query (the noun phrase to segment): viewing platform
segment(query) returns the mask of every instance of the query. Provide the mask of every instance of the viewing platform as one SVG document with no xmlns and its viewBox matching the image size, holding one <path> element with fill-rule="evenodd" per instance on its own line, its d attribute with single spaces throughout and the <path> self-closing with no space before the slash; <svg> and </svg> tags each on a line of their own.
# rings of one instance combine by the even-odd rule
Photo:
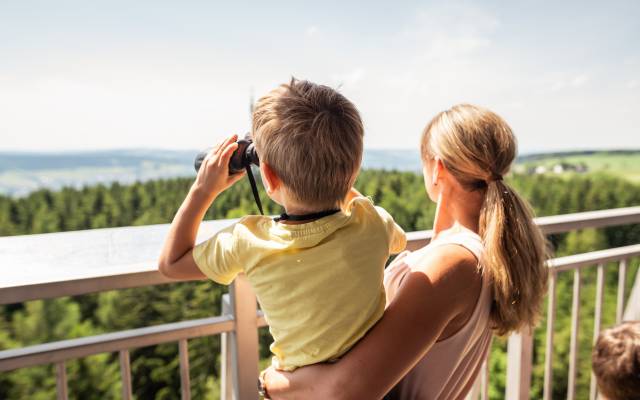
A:
<svg viewBox="0 0 640 400">
<path fill-rule="evenodd" d="M 19 236 L 0 237 L 0 263 L 3 272 L 0 281 L 0 304 L 11 304 L 33 300 L 72 296 L 121 289 L 174 283 L 179 281 L 164 278 L 157 270 L 157 259 L 170 225 L 153 225 Z M 96 354 L 118 352 L 123 399 L 132 399 L 132 384 L 129 351 L 138 348 L 174 342 L 178 345 L 182 400 L 191 398 L 188 346 L 191 338 L 222 334 L 221 377 L 221 396 L 225 399 L 258 399 L 256 384 L 258 373 L 258 328 L 267 326 L 248 283 L 241 275 L 230 287 L 228 295 L 223 296 L 222 313 L 205 318 L 145 327 L 0 351 L 0 373 L 17 369 L 46 364 L 55 364 L 58 399 L 68 399 L 66 362 Z M 536 328 L 546 330 L 546 344 L 544 358 L 544 399 L 551 399 L 553 376 L 552 364 L 554 327 L 557 308 L 557 280 L 559 274 L 574 274 L 567 399 L 575 399 L 577 367 L 580 297 L 583 271 L 594 267 L 597 273 L 593 335 L 594 341 L 601 329 L 602 306 L 607 264 L 616 263 L 618 276 L 615 320 L 640 319 L 640 273 L 636 273 L 632 291 L 625 291 L 630 259 L 640 257 L 640 243 L 632 245 L 557 258 L 549 260 L 550 275 L 546 325 Z M 613 227 L 640 223 L 640 207 L 623 208 L 537 218 L 536 222 L 548 236 L 580 229 Z M 532 373 L 533 337 L 532 332 L 522 332 L 509 336 L 505 399 L 529 399 Z M 198 234 L 199 243 L 236 220 L 204 221 Z M 408 232 L 408 250 L 415 250 L 428 244 L 432 235 L 431 231 Z M 472 399 L 488 399 L 488 383 L 491 378 L 485 368 L 471 394 Z M 591 379 L 590 398 L 596 399 L 595 381 Z"/>
</svg>

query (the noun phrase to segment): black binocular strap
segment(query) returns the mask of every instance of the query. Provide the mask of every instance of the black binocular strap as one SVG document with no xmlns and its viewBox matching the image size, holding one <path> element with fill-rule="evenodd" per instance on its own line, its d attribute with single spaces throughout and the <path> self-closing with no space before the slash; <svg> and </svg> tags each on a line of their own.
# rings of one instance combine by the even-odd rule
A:
<svg viewBox="0 0 640 400">
<path fill-rule="evenodd" d="M 259 210 L 261 215 L 265 215 L 264 214 L 261 202 L 256 184 L 252 171 L 251 163 L 245 166 L 250 183 L 250 184 L 254 198 Z"/>
<path fill-rule="evenodd" d="M 332 210 L 328 210 L 315 213 L 306 214 L 300 215 L 295 215 L 287 214 L 286 212 L 277 217 L 273 218 L 275 222 L 284 221 L 309 221 L 318 219 L 335 214 L 341 211 L 340 209 L 334 209 Z"/>
</svg>

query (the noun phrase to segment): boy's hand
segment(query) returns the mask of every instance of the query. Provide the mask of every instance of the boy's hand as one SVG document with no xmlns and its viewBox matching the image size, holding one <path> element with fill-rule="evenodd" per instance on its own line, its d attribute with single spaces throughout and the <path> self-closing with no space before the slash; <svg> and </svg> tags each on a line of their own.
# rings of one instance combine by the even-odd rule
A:
<svg viewBox="0 0 640 400">
<path fill-rule="evenodd" d="M 209 201 L 213 201 L 213 199 L 244 176 L 244 172 L 230 175 L 228 167 L 229 161 L 234 151 L 238 148 L 237 139 L 237 135 L 232 135 L 214 147 L 204 160 L 200 168 L 192 188 L 197 193 L 203 196 Z"/>
</svg>

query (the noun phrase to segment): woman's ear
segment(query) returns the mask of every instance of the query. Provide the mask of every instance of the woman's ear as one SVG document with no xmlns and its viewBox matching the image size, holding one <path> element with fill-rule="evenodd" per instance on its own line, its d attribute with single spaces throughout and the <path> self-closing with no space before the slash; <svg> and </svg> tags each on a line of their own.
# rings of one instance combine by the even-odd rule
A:
<svg viewBox="0 0 640 400">
<path fill-rule="evenodd" d="M 443 172 L 445 168 L 443 163 L 441 159 L 437 156 L 434 159 L 434 167 L 432 173 L 432 180 L 433 184 L 437 186 L 438 182 L 438 178 L 439 179 L 443 176 Z"/>
<path fill-rule="evenodd" d="M 272 194 L 276 190 L 278 189 L 281 184 L 279 177 L 275 173 L 271 167 L 265 162 L 260 162 L 260 169 L 263 180 L 263 183 L 268 194 Z"/>
</svg>

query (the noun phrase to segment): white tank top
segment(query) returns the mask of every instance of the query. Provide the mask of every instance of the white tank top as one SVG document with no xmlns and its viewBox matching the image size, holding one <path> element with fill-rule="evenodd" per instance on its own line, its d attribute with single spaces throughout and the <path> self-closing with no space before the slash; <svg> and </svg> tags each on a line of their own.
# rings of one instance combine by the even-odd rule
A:
<svg viewBox="0 0 640 400">
<path fill-rule="evenodd" d="M 475 309 L 466 324 L 457 332 L 448 338 L 435 343 L 429 351 L 389 394 L 387 398 L 398 399 L 464 399 L 474 384 L 490 349 L 492 334 L 490 327 L 491 293 L 489 280 L 483 275 L 481 291 Z M 407 256 L 404 263 L 398 263 L 386 270 L 384 282 L 388 301 L 394 297 L 406 273 L 421 264 L 427 252 L 432 251 L 434 247 L 449 244 L 456 244 L 464 247 L 474 254 L 480 266 L 482 262 L 483 245 L 481 238 L 472 231 L 463 230 L 439 237 L 423 248 Z"/>
</svg>

